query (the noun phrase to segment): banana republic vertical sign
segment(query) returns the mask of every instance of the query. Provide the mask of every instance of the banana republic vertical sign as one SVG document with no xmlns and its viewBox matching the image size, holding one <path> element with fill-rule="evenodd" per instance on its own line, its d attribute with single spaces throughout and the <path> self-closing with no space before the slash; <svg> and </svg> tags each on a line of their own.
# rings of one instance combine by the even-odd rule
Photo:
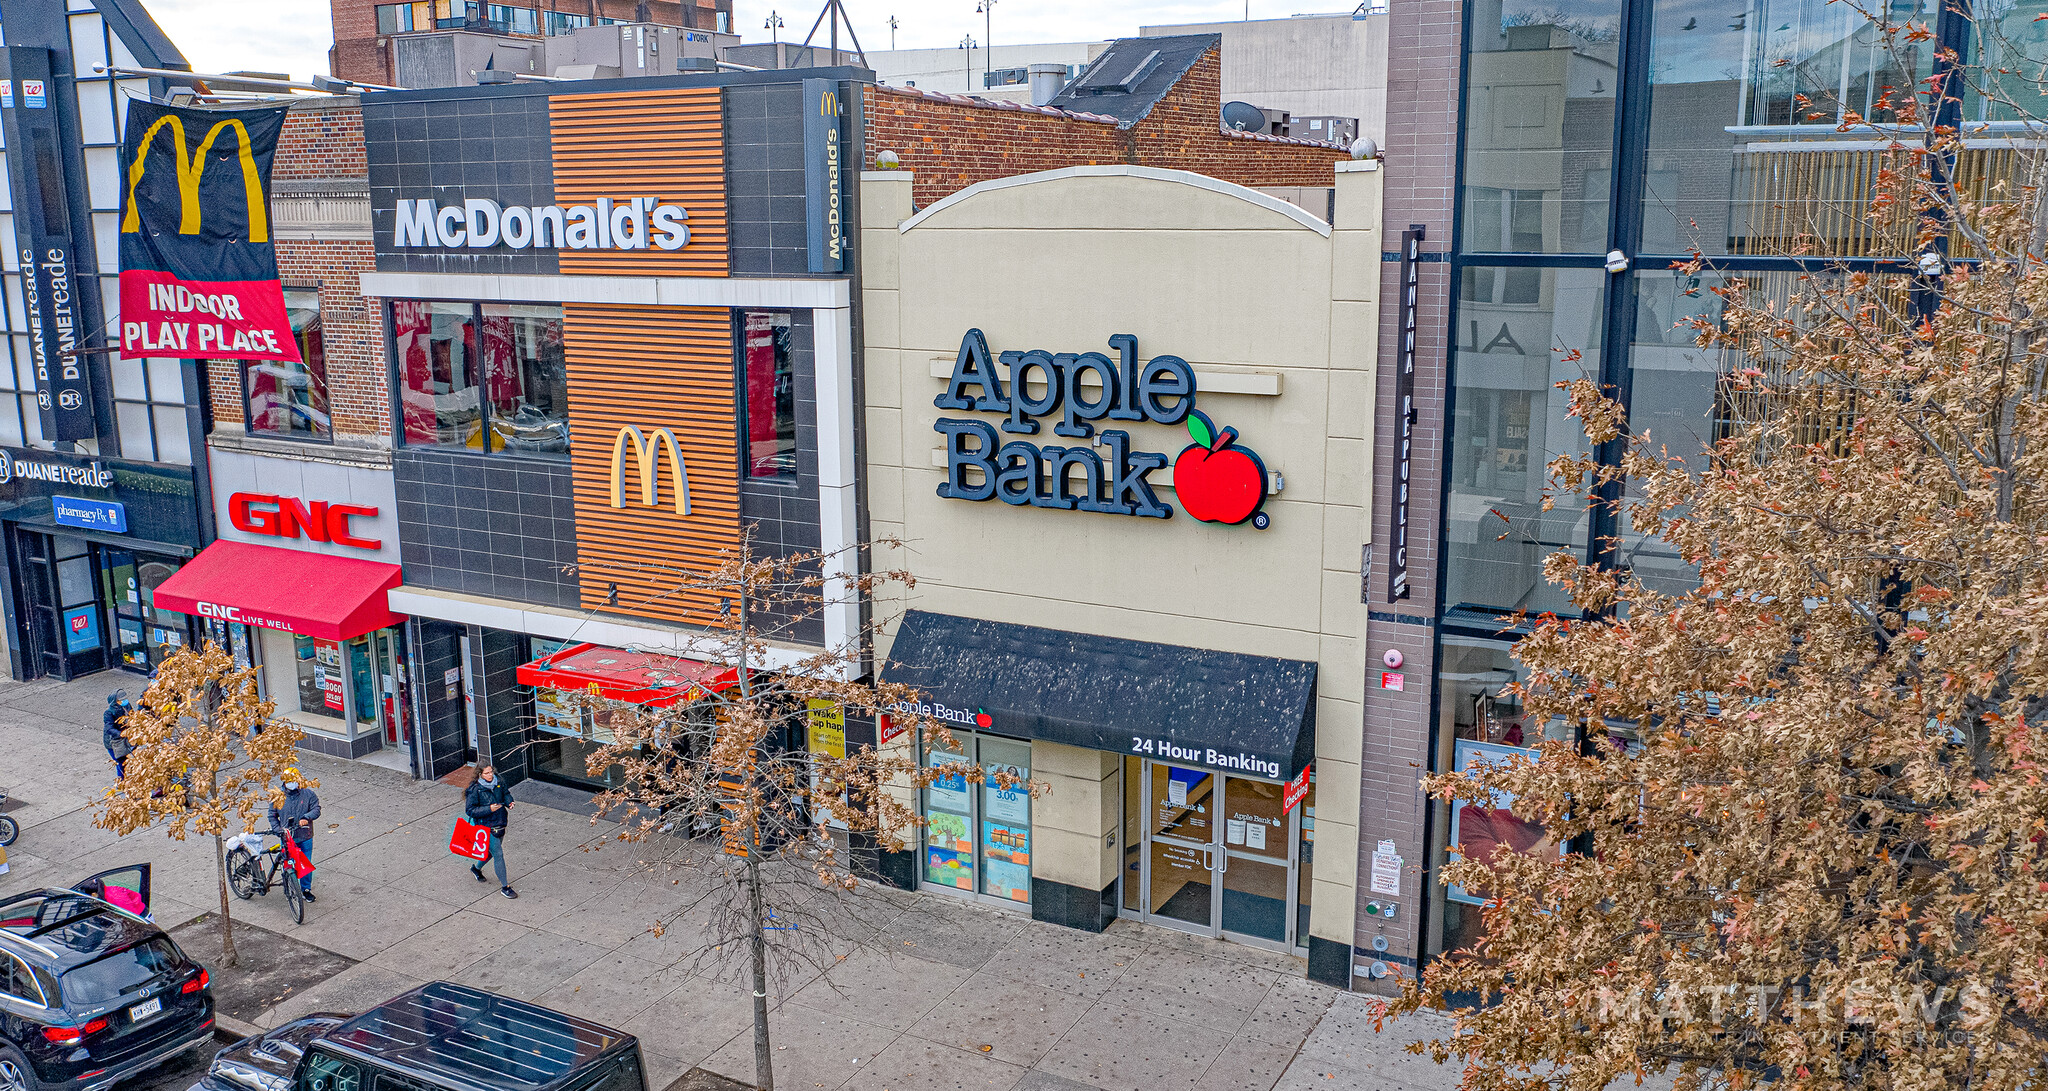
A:
<svg viewBox="0 0 2048 1091">
<path fill-rule="evenodd" d="M 1426 225 L 1414 224 L 1401 236 L 1397 346 L 1394 399 L 1397 415 L 1395 425 L 1395 474 L 1387 598 L 1390 604 L 1410 597 L 1409 569 L 1411 485 L 1411 472 L 1417 412 L 1415 406 L 1415 372 L 1419 298 L 1419 245 L 1426 236 Z"/>
<path fill-rule="evenodd" d="M 20 267 L 42 436 L 54 440 L 93 439 L 97 434 L 90 376 L 79 350 L 104 324 L 89 250 L 76 254 L 72 197 L 64 165 L 63 111 L 69 98 L 59 94 L 49 49 L 16 45 L 5 50 L 7 70 L 0 95 L 15 214 L 14 257 Z M 73 272 L 82 263 L 83 277 Z"/>
<path fill-rule="evenodd" d="M 300 361 L 281 294 L 267 200 L 269 177 L 287 106 L 229 111 L 171 107 L 145 101 L 130 101 L 124 131 L 124 203 L 120 226 L 120 327 L 122 356 Z"/>
</svg>

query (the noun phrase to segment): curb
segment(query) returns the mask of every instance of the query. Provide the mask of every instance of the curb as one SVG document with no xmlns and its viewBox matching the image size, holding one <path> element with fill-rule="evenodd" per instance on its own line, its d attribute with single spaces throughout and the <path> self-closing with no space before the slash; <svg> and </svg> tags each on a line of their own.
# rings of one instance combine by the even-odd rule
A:
<svg viewBox="0 0 2048 1091">
<path fill-rule="evenodd" d="M 217 1041 L 228 1044 L 265 1033 L 262 1028 L 216 1011 L 214 1034 Z"/>
</svg>

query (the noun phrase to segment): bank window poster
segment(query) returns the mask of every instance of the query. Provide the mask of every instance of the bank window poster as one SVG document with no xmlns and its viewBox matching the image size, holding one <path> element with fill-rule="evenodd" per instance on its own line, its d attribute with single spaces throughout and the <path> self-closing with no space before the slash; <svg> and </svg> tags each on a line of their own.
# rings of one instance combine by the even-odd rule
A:
<svg viewBox="0 0 2048 1091">
<path fill-rule="evenodd" d="M 1453 803 L 1449 844 L 1462 847 L 1464 855 L 1481 862 L 1490 859 L 1498 846 L 1505 845 L 1520 853 L 1554 852 L 1562 856 L 1565 846 L 1556 842 L 1540 824 L 1524 821 L 1511 813 L 1512 794 L 1497 790 L 1492 793 L 1491 807 L 1459 802 Z M 1497 765 L 1520 758 L 1534 761 L 1536 750 L 1459 738 L 1455 745 L 1454 769 L 1462 774 L 1474 766 Z M 1465 904 L 1484 905 L 1487 894 L 1450 883 L 1446 894 L 1451 900 Z"/>
<path fill-rule="evenodd" d="M 927 753 L 927 764 L 935 770 L 954 769 L 953 774 L 936 777 L 926 790 L 925 881 L 932 884 L 974 891 L 974 850 L 969 782 L 966 774 L 969 768 L 963 755 L 953 752 L 933 751 Z"/>
</svg>

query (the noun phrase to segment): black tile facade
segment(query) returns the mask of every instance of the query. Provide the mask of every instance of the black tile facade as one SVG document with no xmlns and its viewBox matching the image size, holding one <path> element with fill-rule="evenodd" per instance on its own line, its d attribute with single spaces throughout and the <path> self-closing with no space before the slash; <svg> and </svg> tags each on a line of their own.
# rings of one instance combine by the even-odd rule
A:
<svg viewBox="0 0 2048 1091">
<path fill-rule="evenodd" d="M 807 276 L 808 270 L 801 84 L 795 83 L 729 86 L 724 91 L 732 273 L 743 276 Z"/>
<path fill-rule="evenodd" d="M 379 102 L 374 95 L 363 106 L 377 269 L 385 272 L 553 274 L 559 270 L 555 249 L 514 250 L 501 246 L 489 250 L 393 249 L 392 242 L 398 201 L 431 198 L 439 205 L 459 205 L 466 198 L 490 198 L 504 205 L 547 205 L 554 201 L 548 102 L 546 95 L 478 89 L 474 97 L 425 101 Z"/>
<path fill-rule="evenodd" d="M 439 778 L 465 764 L 466 738 L 465 710 L 460 682 L 462 626 L 423 619 L 418 622 L 418 640 L 414 652 L 424 697 L 424 714 L 421 718 L 425 743 L 424 753 L 429 777 Z M 447 680 L 449 670 L 458 672 L 452 695 Z"/>
<path fill-rule="evenodd" d="M 509 786 L 525 779 L 529 763 L 524 748 L 530 734 L 530 692 L 517 683 L 516 668 L 526 660 L 527 640 L 520 634 L 485 628 L 471 628 L 472 672 L 477 681 L 479 726 L 488 760 L 494 764 L 503 782 Z"/>
<path fill-rule="evenodd" d="M 407 585 L 529 603 L 577 608 L 581 601 L 575 576 L 576 544 L 571 467 L 568 462 L 480 454 L 426 447 L 404 447 L 395 452 L 394 467 L 399 510 L 401 561 Z"/>
</svg>

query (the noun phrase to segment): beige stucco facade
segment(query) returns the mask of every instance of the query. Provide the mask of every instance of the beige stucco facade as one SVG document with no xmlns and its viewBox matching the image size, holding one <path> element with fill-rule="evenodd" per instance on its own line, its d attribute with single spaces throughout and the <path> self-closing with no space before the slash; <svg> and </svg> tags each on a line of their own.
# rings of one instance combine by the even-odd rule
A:
<svg viewBox="0 0 2048 1091">
<path fill-rule="evenodd" d="M 880 617 L 912 609 L 1111 637 L 1315 663 L 1315 838 L 1308 933 L 1349 953 L 1356 915 L 1362 696 L 1367 672 L 1360 566 L 1369 526 L 1382 174 L 1368 161 L 1337 166 L 1335 225 L 1258 192 L 1190 173 L 1134 167 L 1072 168 L 981 184 L 914 212 L 909 172 L 870 172 L 861 179 L 867 507 L 871 537 L 903 539 L 902 549 L 876 548 L 872 566 L 910 570 L 918 582 L 897 601 L 876 604 Z M 1193 365 L 1199 409 L 1258 453 L 1267 471 L 1266 528 L 1199 522 L 1183 510 L 1169 466 L 1148 475 L 1159 500 L 1176 510 L 1166 519 L 941 497 L 947 475 L 939 417 L 1003 421 L 1003 416 L 936 408 L 968 329 L 984 331 L 990 351 L 1117 354 L 1112 335 L 1135 335 L 1139 360 L 1170 353 Z M 1032 775 L 1050 788 L 1035 804 L 1032 877 L 1101 890 L 1119 878 L 1125 755 L 1039 741 Z M 1132 449 L 1174 456 L 1191 442 L 1184 427 L 1125 421 Z M 1090 444 L 1053 434 L 1053 416 L 1035 436 L 997 435 L 1042 444 Z"/>
</svg>

